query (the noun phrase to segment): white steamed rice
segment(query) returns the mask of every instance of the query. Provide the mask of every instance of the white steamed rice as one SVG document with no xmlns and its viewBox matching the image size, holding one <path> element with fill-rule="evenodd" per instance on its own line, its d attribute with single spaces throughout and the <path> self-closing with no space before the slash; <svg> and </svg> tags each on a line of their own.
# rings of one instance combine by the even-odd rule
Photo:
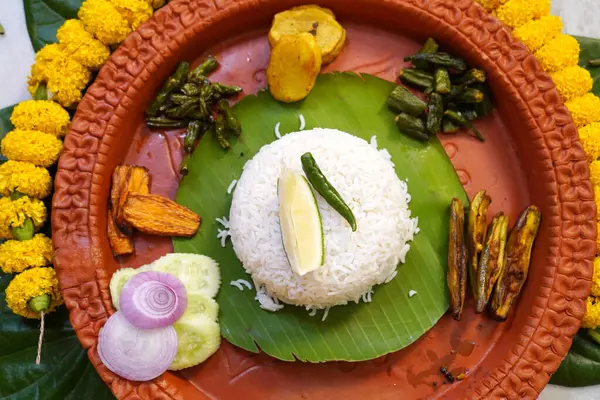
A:
<svg viewBox="0 0 600 400">
<path fill-rule="evenodd" d="M 353 301 L 358 302 L 363 296 L 370 300 L 372 286 L 392 280 L 398 263 L 404 261 L 417 227 L 417 218 L 412 219 L 408 204 L 410 200 L 406 182 L 398 179 L 388 153 L 355 136 L 334 129 L 313 129 L 288 134 L 261 149 L 246 165 L 234 191 L 229 221 L 229 229 L 235 252 L 246 270 L 250 273 L 261 296 L 313 309 L 321 309 Z M 311 152 L 325 175 L 352 209 L 357 221 L 358 231 L 352 232 L 348 224 L 320 195 L 316 195 L 322 218 L 326 253 L 324 266 L 301 277 L 292 271 L 283 248 L 278 215 L 279 207 L 276 186 L 282 167 L 290 167 L 302 173 L 300 157 L 304 152 Z"/>
</svg>

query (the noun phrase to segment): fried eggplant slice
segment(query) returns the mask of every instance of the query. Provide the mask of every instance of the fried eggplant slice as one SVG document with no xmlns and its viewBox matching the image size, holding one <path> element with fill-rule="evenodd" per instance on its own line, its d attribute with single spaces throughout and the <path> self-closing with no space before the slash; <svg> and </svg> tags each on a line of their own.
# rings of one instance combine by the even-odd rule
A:
<svg viewBox="0 0 600 400">
<path fill-rule="evenodd" d="M 114 220 L 114 217 L 110 211 L 109 212 L 107 218 L 107 225 L 108 237 L 111 248 L 114 256 L 120 256 L 132 254 L 134 250 L 132 239 L 128 236 L 122 233 L 118 228 Z"/>
<path fill-rule="evenodd" d="M 201 218 L 189 209 L 163 196 L 148 194 L 141 194 L 130 192 L 127 196 L 123 208 L 123 214 L 125 221 L 139 231 L 149 234 L 160 236 L 169 236 L 190 237 L 194 235 L 199 228 L 201 222 Z"/>
<path fill-rule="evenodd" d="M 450 218 L 449 244 L 448 257 L 447 284 L 449 292 L 452 316 L 456 320 L 460 320 L 462 314 L 466 293 L 467 277 L 466 254 L 466 250 L 464 242 L 464 207 L 462 201 L 457 198 L 453 198 L 451 203 Z"/>
<path fill-rule="evenodd" d="M 473 295 L 477 302 L 477 297 L 479 292 L 477 279 L 478 275 L 478 267 L 479 255 L 483 250 L 487 227 L 487 211 L 492 199 L 486 193 L 484 189 L 475 195 L 471 202 L 468 220 L 467 242 L 469 278 Z"/>
<path fill-rule="evenodd" d="M 519 218 L 509 236 L 506 248 L 506 264 L 496 284 L 492 297 L 491 306 L 491 310 L 494 316 L 501 320 L 505 320 L 522 289 L 527 278 L 530 264 L 532 248 L 538 233 L 541 222 L 541 213 L 537 206 L 532 205 L 525 209 Z"/>
<path fill-rule="evenodd" d="M 481 254 L 478 270 L 478 294 L 476 297 L 476 312 L 481 313 L 485 310 L 495 285 L 505 266 L 506 255 L 505 250 L 507 241 L 509 218 L 500 211 L 494 217 L 488 229 L 486 241 L 484 248 Z"/>
</svg>

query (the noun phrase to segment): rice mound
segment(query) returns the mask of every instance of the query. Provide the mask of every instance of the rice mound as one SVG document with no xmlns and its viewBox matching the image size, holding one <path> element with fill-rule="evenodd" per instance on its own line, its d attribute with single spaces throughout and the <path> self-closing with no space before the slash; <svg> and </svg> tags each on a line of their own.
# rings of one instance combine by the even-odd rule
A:
<svg viewBox="0 0 600 400">
<path fill-rule="evenodd" d="M 247 163 L 234 191 L 230 213 L 230 234 L 235 251 L 247 272 L 251 274 L 260 299 L 261 291 L 286 303 L 314 309 L 320 309 L 359 300 L 375 286 L 395 276 L 397 264 L 404 261 L 414 235 L 418 231 L 416 218 L 412 219 L 408 204 L 410 200 L 406 183 L 398 178 L 388 152 L 379 149 L 362 139 L 338 130 L 317 128 L 288 134 L 264 147 Z M 277 193 L 277 182 L 283 166 L 302 172 L 300 157 L 306 152 L 311 152 L 326 176 L 354 212 L 358 229 L 353 233 L 348 223 L 315 191 L 322 218 L 325 246 L 325 264 L 317 270 L 301 276 L 292 271 L 283 247 L 279 221 L 279 205 Z"/>
</svg>

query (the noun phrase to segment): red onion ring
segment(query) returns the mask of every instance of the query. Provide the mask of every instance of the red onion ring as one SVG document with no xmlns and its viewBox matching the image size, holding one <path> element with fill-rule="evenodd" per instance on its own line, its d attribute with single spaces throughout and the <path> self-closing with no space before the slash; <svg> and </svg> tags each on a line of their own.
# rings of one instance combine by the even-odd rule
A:
<svg viewBox="0 0 600 400">
<path fill-rule="evenodd" d="M 187 307 L 187 299 L 185 287 L 181 281 L 173 275 L 163 272 L 150 271 L 140 273 L 134 276 L 124 285 L 120 297 L 120 310 L 126 319 L 137 328 L 152 329 L 171 325 L 179 319 Z"/>
<path fill-rule="evenodd" d="M 123 378 L 133 381 L 149 381 L 159 376 L 167 370 L 172 363 L 176 355 L 178 346 L 178 339 L 175 329 L 171 326 L 154 329 L 139 329 L 132 325 L 121 312 L 117 312 L 111 316 L 100 330 L 97 350 L 104 365 L 110 370 Z"/>
</svg>

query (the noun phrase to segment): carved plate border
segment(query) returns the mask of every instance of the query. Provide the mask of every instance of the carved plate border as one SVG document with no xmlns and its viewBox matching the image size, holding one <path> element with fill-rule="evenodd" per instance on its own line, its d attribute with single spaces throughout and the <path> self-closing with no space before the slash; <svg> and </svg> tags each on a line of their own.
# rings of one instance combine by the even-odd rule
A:
<svg viewBox="0 0 600 400">
<path fill-rule="evenodd" d="M 519 133 L 529 137 L 538 150 L 535 156 L 544 161 L 546 186 L 551 213 L 544 216 L 551 232 L 543 285 L 517 345 L 495 369 L 470 386 L 467 398 L 515 399 L 536 398 L 566 354 L 583 316 L 590 287 L 596 244 L 596 207 L 586 159 L 570 116 L 552 82 L 535 58 L 502 24 L 470 0 L 361 0 L 364 5 L 385 7 L 399 13 L 409 13 L 418 21 L 439 26 L 438 31 L 457 38 L 463 48 L 469 49 L 471 58 L 479 59 L 492 78 L 502 81 L 503 90 L 517 106 L 528 131 Z M 174 0 L 160 10 L 122 43 L 102 69 L 80 104 L 70 127 L 56 178 L 52 217 L 53 238 L 56 250 L 55 262 L 72 325 L 99 374 L 119 399 L 182 399 L 181 380 L 169 372 L 151 382 L 137 383 L 124 380 L 107 370 L 99 360 L 96 347 L 99 330 L 113 311 L 108 290 L 109 277 L 103 268 L 100 239 L 105 233 L 100 231 L 98 221 L 107 198 L 107 181 L 111 173 L 105 165 L 112 144 L 138 92 L 158 67 L 191 37 L 204 33 L 208 34 L 212 24 L 228 17 L 261 6 L 282 7 L 282 3 L 300 3 L 292 0 Z"/>
</svg>

